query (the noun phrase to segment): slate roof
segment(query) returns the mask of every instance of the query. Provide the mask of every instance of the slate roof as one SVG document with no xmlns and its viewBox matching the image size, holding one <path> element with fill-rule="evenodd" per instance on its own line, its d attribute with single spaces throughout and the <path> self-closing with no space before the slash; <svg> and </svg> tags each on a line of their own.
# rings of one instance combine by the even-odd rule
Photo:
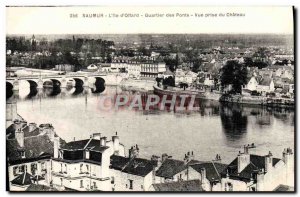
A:
<svg viewBox="0 0 300 197">
<path fill-rule="evenodd" d="M 294 188 L 294 187 L 289 186 L 280 184 L 280 185 L 273 190 L 273 191 L 278 192 L 284 192 L 291 191 L 295 191 Z"/>
<path fill-rule="evenodd" d="M 183 161 L 173 159 L 169 158 L 165 160 L 160 167 L 156 172 L 156 176 L 167 178 L 172 178 L 173 176 L 187 168 L 187 164 Z M 193 160 L 188 163 L 191 164 L 199 161 Z"/>
<path fill-rule="evenodd" d="M 25 159 L 28 159 L 39 158 L 47 156 L 51 157 L 53 154 L 53 142 L 50 141 L 49 136 L 45 134 L 46 135 L 41 135 L 30 137 L 25 138 L 24 141 L 24 148 L 20 147 L 16 139 L 8 140 L 6 142 L 7 146 L 7 157 L 9 162 L 12 163 L 22 160 L 24 160 L 21 156 L 21 152 L 25 150 Z"/>
<path fill-rule="evenodd" d="M 79 150 L 90 149 L 90 150 L 103 152 L 105 150 L 109 148 L 108 146 L 100 146 L 100 140 L 94 139 L 86 139 L 84 140 L 72 141 L 68 143 L 64 144 L 66 145 L 61 146 L 61 149 L 70 150 Z"/>
<path fill-rule="evenodd" d="M 153 184 L 152 187 L 153 187 L 155 191 L 167 191 L 178 192 L 195 191 L 204 191 L 202 187 L 201 188 L 201 184 L 200 180 L 189 180 L 187 181 L 172 182 L 166 183 Z"/>
<path fill-rule="evenodd" d="M 40 134 L 40 129 L 38 127 L 32 131 L 30 132 L 29 133 L 29 128 L 30 127 L 26 126 L 22 129 L 24 133 L 24 137 L 30 137 L 35 136 Z M 16 126 L 15 124 L 11 124 L 6 130 L 6 133 L 7 139 L 13 139 L 15 138 L 15 134 Z"/>
<path fill-rule="evenodd" d="M 259 85 L 268 86 L 269 86 L 272 80 L 271 78 L 267 77 L 263 77 L 262 80 L 259 81 Z"/>
<path fill-rule="evenodd" d="M 250 154 L 250 164 L 248 165 L 238 174 L 238 170 L 237 163 L 238 161 L 236 157 L 221 173 L 222 176 L 226 176 L 227 171 L 227 169 L 230 177 L 234 177 L 238 179 L 241 179 L 247 181 L 251 179 L 253 171 L 256 171 L 265 168 L 265 156 L 254 155 Z M 277 158 L 273 158 L 272 165 L 274 166 L 281 160 Z"/>
<path fill-rule="evenodd" d="M 31 177 L 32 179 L 32 175 L 26 172 L 23 173 L 15 178 L 16 179 L 14 179 L 10 182 L 15 185 L 19 185 L 21 186 L 28 185 L 32 184 Z"/>
<path fill-rule="evenodd" d="M 32 184 L 25 190 L 28 191 L 37 191 L 35 192 L 42 191 L 58 191 L 57 189 L 53 188 L 43 185 Z"/>
<path fill-rule="evenodd" d="M 126 173 L 144 177 L 145 176 L 148 174 L 153 170 L 156 163 L 150 160 L 139 158 L 133 158 L 131 159 L 127 157 L 112 155 L 110 158 L 110 168 L 121 171 Z"/>
<path fill-rule="evenodd" d="M 206 172 L 206 178 L 211 182 L 215 181 L 216 180 L 220 180 L 221 178 L 220 174 L 227 166 L 226 164 L 218 163 L 208 162 L 204 162 L 202 163 L 194 164 L 190 165 L 193 169 L 200 173 L 202 168 L 205 168 Z"/>
</svg>

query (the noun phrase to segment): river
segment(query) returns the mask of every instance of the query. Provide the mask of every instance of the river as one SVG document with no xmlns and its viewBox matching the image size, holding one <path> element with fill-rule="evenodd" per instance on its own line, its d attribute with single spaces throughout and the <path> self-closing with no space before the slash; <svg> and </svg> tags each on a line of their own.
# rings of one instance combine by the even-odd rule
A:
<svg viewBox="0 0 300 197">
<path fill-rule="evenodd" d="M 155 109 L 148 111 L 131 110 L 127 108 L 106 111 L 101 109 L 99 105 L 101 97 L 109 95 L 124 94 L 132 95 L 138 93 L 131 91 L 125 91 L 116 86 L 106 87 L 103 92 L 96 91 L 89 89 L 86 93 L 82 93 L 74 88 L 68 90 L 53 92 L 52 89 L 38 93 L 33 88 L 30 92 L 28 83 L 20 84 L 20 89 L 17 101 L 17 111 L 23 118 L 29 122 L 44 123 L 51 123 L 54 127 L 57 134 L 67 141 L 89 138 L 92 133 L 99 132 L 111 139 L 111 137 L 117 131 L 121 141 L 128 149 L 133 145 L 138 144 L 140 148 L 140 157 L 149 158 L 154 154 L 159 155 L 166 153 L 177 159 L 184 159 L 184 154 L 188 151 L 193 151 L 196 159 L 203 161 L 212 160 L 216 154 L 220 154 L 223 162 L 227 163 L 235 158 L 239 150 L 242 150 L 243 145 L 253 143 L 258 147 L 254 149 L 251 149 L 250 153 L 264 155 L 271 151 L 275 157 L 281 158 L 282 152 L 284 148 L 289 147 L 294 148 L 294 110 L 264 108 L 260 107 L 246 106 L 235 104 L 221 104 L 217 101 L 197 100 L 197 105 L 201 108 L 197 111 L 178 112 L 170 111 L 162 111 Z"/>
</svg>

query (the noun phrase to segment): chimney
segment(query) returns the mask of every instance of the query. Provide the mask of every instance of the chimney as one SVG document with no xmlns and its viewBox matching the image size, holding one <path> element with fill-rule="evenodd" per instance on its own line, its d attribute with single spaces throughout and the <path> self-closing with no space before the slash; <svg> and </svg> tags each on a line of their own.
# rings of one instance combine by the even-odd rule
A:
<svg viewBox="0 0 300 197">
<path fill-rule="evenodd" d="M 203 185 L 205 178 L 206 180 L 206 169 L 205 168 L 201 168 L 200 175 L 201 173 L 201 182 Z"/>
<path fill-rule="evenodd" d="M 133 158 L 133 148 L 132 146 L 129 150 L 129 157 L 130 159 Z"/>
<path fill-rule="evenodd" d="M 112 136 L 113 147 L 114 153 L 115 155 L 119 155 L 119 147 L 120 143 L 119 140 L 119 136 L 117 135 L 117 131 L 115 135 L 116 136 Z"/>
<path fill-rule="evenodd" d="M 93 139 L 100 140 L 101 136 L 101 133 L 93 133 Z"/>
<path fill-rule="evenodd" d="M 129 150 L 129 158 L 134 158 L 138 157 L 139 153 L 139 148 L 137 146 L 136 144 L 136 146 L 132 146 Z"/>
<path fill-rule="evenodd" d="M 100 146 L 106 146 L 106 141 L 107 137 L 101 137 L 100 140 Z"/>
<path fill-rule="evenodd" d="M 264 172 L 262 168 L 257 174 L 257 178 L 256 176 L 257 181 L 256 188 L 257 186 L 256 190 L 259 191 L 264 191 Z"/>
<path fill-rule="evenodd" d="M 29 129 L 29 133 L 30 132 L 34 131 L 37 127 L 37 124 L 35 123 L 29 123 L 28 125 Z"/>
<path fill-rule="evenodd" d="M 189 163 L 190 161 L 194 159 L 194 155 L 192 150 L 191 152 L 187 152 L 187 155 L 186 153 L 184 158 L 185 164 Z"/>
<path fill-rule="evenodd" d="M 14 123 L 14 127 L 16 131 L 22 128 L 24 124 L 19 120 L 15 120 Z"/>
<path fill-rule="evenodd" d="M 162 153 L 161 162 L 162 163 L 167 159 L 170 157 L 165 153 L 163 155 Z"/>
<path fill-rule="evenodd" d="M 55 137 L 54 140 L 54 144 L 53 142 L 54 146 L 54 158 L 59 158 L 59 154 L 60 144 L 60 138 L 59 137 Z"/>
<path fill-rule="evenodd" d="M 159 160 L 159 156 L 153 155 L 152 154 L 151 161 L 153 163 L 153 167 L 154 165 L 156 170 L 160 167 L 161 163 Z"/>
<path fill-rule="evenodd" d="M 20 147 L 23 148 L 24 146 L 24 140 L 25 140 L 23 129 L 22 131 L 19 127 L 19 129 L 15 131 L 15 137 Z"/>
<path fill-rule="evenodd" d="M 272 170 L 273 164 L 272 165 L 273 161 L 273 156 L 271 152 L 269 151 L 268 155 L 265 156 L 265 172 L 268 172 Z"/>
<path fill-rule="evenodd" d="M 248 152 L 248 147 L 244 146 L 244 153 L 239 152 L 238 157 L 237 155 L 238 163 L 238 173 L 239 173 L 246 167 L 250 164 L 250 154 Z"/>
</svg>

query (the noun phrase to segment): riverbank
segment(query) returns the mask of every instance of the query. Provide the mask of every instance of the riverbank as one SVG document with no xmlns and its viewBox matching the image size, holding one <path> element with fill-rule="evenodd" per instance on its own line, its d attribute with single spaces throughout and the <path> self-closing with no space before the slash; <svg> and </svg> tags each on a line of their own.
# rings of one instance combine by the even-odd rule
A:
<svg viewBox="0 0 300 197">
<path fill-rule="evenodd" d="M 243 104 L 257 105 L 273 107 L 290 108 L 294 108 L 294 99 L 284 98 L 275 98 L 259 96 L 249 96 L 237 95 L 233 95 L 225 94 L 227 95 L 222 95 L 220 98 L 220 102 L 238 103 Z"/>
<path fill-rule="evenodd" d="M 154 93 L 161 94 L 172 95 L 176 95 L 178 96 L 183 95 L 187 95 L 194 96 L 197 98 L 205 99 L 210 100 L 214 100 L 219 101 L 221 94 L 220 94 L 217 92 L 212 92 L 200 90 L 192 89 L 188 89 L 184 90 L 179 88 L 173 87 L 169 87 L 165 88 L 159 87 L 155 84 L 153 87 L 154 91 Z"/>
<path fill-rule="evenodd" d="M 130 90 L 145 91 L 145 92 L 149 91 L 153 91 L 153 86 L 154 86 L 156 82 L 153 80 L 142 80 L 126 79 L 127 80 L 122 80 L 119 85 L 124 90 Z"/>
</svg>

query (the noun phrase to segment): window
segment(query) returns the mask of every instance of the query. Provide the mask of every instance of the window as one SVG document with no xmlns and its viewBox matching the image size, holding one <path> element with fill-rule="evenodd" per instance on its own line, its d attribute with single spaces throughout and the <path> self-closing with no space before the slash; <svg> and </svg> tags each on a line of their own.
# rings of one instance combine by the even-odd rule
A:
<svg viewBox="0 0 300 197">
<path fill-rule="evenodd" d="M 31 166 L 31 171 L 32 175 L 35 175 L 37 170 L 37 164 L 36 163 L 32 163 Z"/>
<path fill-rule="evenodd" d="M 65 169 L 64 173 L 67 174 L 67 164 L 65 164 Z"/>
<path fill-rule="evenodd" d="M 93 182 L 93 186 L 96 190 L 97 186 L 96 182 Z"/>
<path fill-rule="evenodd" d="M 21 157 L 24 158 L 25 158 L 25 151 L 20 151 Z"/>
<path fill-rule="evenodd" d="M 82 173 L 83 164 L 80 164 L 80 173 Z"/>
<path fill-rule="evenodd" d="M 86 168 L 88 174 L 89 172 L 89 165 L 86 165 Z"/>
<path fill-rule="evenodd" d="M 61 162 L 60 166 L 61 165 L 60 173 L 64 172 L 63 171 L 62 167 L 63 169 L 63 164 Z"/>
<path fill-rule="evenodd" d="M 132 191 L 133 187 L 133 180 L 129 180 L 129 189 L 131 189 Z"/>
<path fill-rule="evenodd" d="M 23 165 L 19 167 L 19 172 L 22 173 L 26 171 L 26 165 Z"/>
<path fill-rule="evenodd" d="M 233 191 L 233 185 L 231 183 L 227 183 L 228 187 L 228 191 Z"/>
<path fill-rule="evenodd" d="M 85 187 L 83 185 L 83 180 L 80 180 L 80 188 L 81 188 Z"/>
<path fill-rule="evenodd" d="M 18 166 L 14 167 L 13 168 L 13 174 L 14 176 L 17 175 L 18 171 Z"/>
<path fill-rule="evenodd" d="M 114 184 L 115 180 L 114 181 L 114 177 L 111 177 L 111 184 Z"/>
<path fill-rule="evenodd" d="M 63 185 L 63 178 L 60 178 L 61 184 L 62 187 Z"/>
<path fill-rule="evenodd" d="M 42 162 L 41 165 L 41 169 L 44 170 L 45 168 L 45 162 Z"/>
</svg>

